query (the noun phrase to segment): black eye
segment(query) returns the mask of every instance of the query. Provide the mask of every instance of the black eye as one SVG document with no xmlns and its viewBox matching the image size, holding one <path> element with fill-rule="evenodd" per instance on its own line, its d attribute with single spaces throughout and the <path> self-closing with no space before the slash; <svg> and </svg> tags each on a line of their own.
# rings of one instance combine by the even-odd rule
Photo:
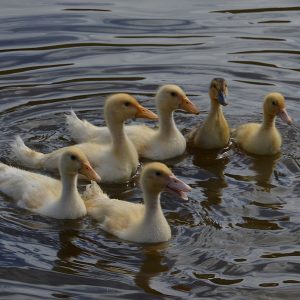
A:
<svg viewBox="0 0 300 300">
<path fill-rule="evenodd" d="M 71 155 L 70 158 L 72 160 L 76 160 L 78 158 L 74 155 Z"/>
<path fill-rule="evenodd" d="M 125 107 L 126 105 L 127 107 L 131 105 L 130 102 L 129 103 L 128 101 L 124 103 Z"/>
<path fill-rule="evenodd" d="M 172 92 L 170 93 L 172 97 L 173 97 L 177 96 L 176 92 Z"/>
<path fill-rule="evenodd" d="M 276 101 L 272 101 L 272 105 L 276 106 L 275 105 L 277 104 Z"/>
<path fill-rule="evenodd" d="M 163 174 L 159 171 L 156 171 L 155 174 L 157 176 L 161 176 Z"/>
</svg>

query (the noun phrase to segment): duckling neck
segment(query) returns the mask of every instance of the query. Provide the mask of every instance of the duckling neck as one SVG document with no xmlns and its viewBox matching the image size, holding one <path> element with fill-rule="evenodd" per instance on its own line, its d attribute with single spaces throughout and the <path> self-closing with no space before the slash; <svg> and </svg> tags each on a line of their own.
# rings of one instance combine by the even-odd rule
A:
<svg viewBox="0 0 300 300">
<path fill-rule="evenodd" d="M 61 201 L 66 203 L 70 203 L 79 197 L 81 197 L 80 196 L 77 189 L 77 179 L 78 175 L 76 174 L 63 174 L 61 175 L 62 187 L 62 191 L 60 199 Z"/>
<path fill-rule="evenodd" d="M 146 224 L 150 224 L 155 218 L 163 216 L 163 215 L 160 203 L 160 193 L 152 193 L 148 191 L 144 193 L 144 198 L 145 212 L 144 221 Z"/>
<path fill-rule="evenodd" d="M 275 126 L 275 116 L 273 115 L 269 115 L 271 114 L 264 113 L 264 119 L 262 127 L 266 129 L 270 128 L 274 128 Z"/>
<path fill-rule="evenodd" d="M 168 136 L 174 132 L 178 130 L 177 129 L 173 116 L 173 111 L 160 111 L 159 114 L 159 135 L 162 136 Z"/>
<path fill-rule="evenodd" d="M 122 145 L 128 140 L 128 138 L 125 132 L 124 127 L 124 123 L 121 121 L 117 120 L 113 120 L 107 119 L 107 125 L 111 134 L 112 142 L 112 146 L 114 150 L 122 149 Z"/>
<path fill-rule="evenodd" d="M 223 111 L 222 106 L 218 103 L 217 99 L 211 99 L 211 105 L 209 115 L 212 116 L 219 115 L 223 115 Z"/>
</svg>

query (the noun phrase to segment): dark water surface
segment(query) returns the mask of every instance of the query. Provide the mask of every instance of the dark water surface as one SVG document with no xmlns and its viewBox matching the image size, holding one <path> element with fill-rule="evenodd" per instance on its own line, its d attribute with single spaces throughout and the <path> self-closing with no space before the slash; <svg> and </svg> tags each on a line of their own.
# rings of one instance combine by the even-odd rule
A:
<svg viewBox="0 0 300 300">
<path fill-rule="evenodd" d="M 83 299 L 199 298 L 204 299 L 300 299 L 300 149 L 299 145 L 300 129 L 299 87 L 300 55 L 300 4 L 298 0 L 234 1 L 208 0 L 126 1 L 116 0 L 103 2 L 94 0 L 86 1 L 0 0 L 0 125 L 0 160 L 8 162 L 9 142 L 19 133 L 31 147 L 48 152 L 71 142 L 65 127 L 64 114 L 72 107 L 81 118 L 86 118 L 96 124 L 104 124 L 102 110 L 105 97 L 113 92 L 128 92 L 133 94 L 146 106 L 154 110 L 153 96 L 159 84 L 174 83 L 180 85 L 201 109 L 201 115 L 193 116 L 177 112 L 175 118 L 180 128 L 186 133 L 206 116 L 209 105 L 207 90 L 212 77 L 223 77 L 228 80 L 230 89 L 229 104 L 225 109 L 226 116 L 232 128 L 246 121 L 261 121 L 262 100 L 267 92 L 278 91 L 286 95 L 288 110 L 295 121 L 294 126 L 284 125 L 279 119 L 277 124 L 283 136 L 284 143 L 281 155 L 274 157 L 251 157 L 233 148 L 223 153 L 207 153 L 190 154 L 170 164 L 177 175 L 193 187 L 189 202 L 184 203 L 163 194 L 162 205 L 172 229 L 173 237 L 169 243 L 148 246 L 125 242 L 102 232 L 97 224 L 86 218 L 76 221 L 59 221 L 35 215 L 18 208 L 12 200 L 0 194 L 0 299 L 55 299 L 60 298 Z M 126 186 L 105 187 L 108 194 L 138 202 L 142 194 L 134 182 Z"/>
</svg>

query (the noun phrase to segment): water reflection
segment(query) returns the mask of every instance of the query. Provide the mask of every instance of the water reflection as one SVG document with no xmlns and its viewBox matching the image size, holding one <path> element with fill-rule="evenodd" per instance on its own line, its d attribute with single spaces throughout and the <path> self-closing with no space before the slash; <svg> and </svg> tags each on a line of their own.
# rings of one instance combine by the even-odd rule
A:
<svg viewBox="0 0 300 300">
<path fill-rule="evenodd" d="M 269 192 L 270 192 L 272 187 L 273 187 L 272 182 L 272 176 L 274 173 L 275 177 L 274 171 L 279 160 L 281 155 L 280 153 L 276 154 L 277 155 L 258 157 L 260 156 L 253 157 L 249 165 L 249 169 L 254 171 L 255 172 L 254 179 L 255 180 L 257 185 L 263 188 L 264 191 Z"/>
<path fill-rule="evenodd" d="M 80 231 L 79 225 L 77 221 L 67 221 L 67 228 L 61 229 L 58 234 L 59 236 L 58 245 L 57 258 L 54 263 L 53 270 L 54 271 L 71 274 L 76 274 L 80 272 L 78 264 L 76 262 L 76 258 L 80 256 L 82 252 L 82 250 L 79 246 L 75 244 L 75 240 L 78 238 Z M 73 225 L 76 228 L 72 228 Z"/>
<path fill-rule="evenodd" d="M 236 179 L 242 181 L 254 182 L 257 186 L 262 188 L 262 190 L 266 192 L 270 192 L 274 185 L 272 181 L 273 175 L 277 180 L 276 166 L 280 158 L 281 154 L 279 153 L 274 155 L 268 156 L 264 156 L 252 155 L 248 154 L 241 150 L 235 149 L 236 152 L 232 158 L 232 164 L 243 169 L 238 169 L 236 170 L 238 174 L 232 174 L 231 171 L 225 174 L 228 176 Z"/>
<path fill-rule="evenodd" d="M 144 291 L 153 295 L 163 295 L 163 294 L 151 287 L 152 280 L 156 277 L 163 276 L 163 274 L 169 271 L 172 267 L 174 263 L 167 259 L 167 258 L 164 254 L 164 250 L 168 248 L 168 243 L 157 244 L 159 245 L 149 246 L 145 246 L 143 249 L 143 255 L 144 257 L 141 264 L 139 272 L 134 276 L 134 280 L 137 286 L 143 289 Z"/>
<path fill-rule="evenodd" d="M 228 148 L 220 150 L 212 150 L 194 149 L 190 148 L 189 150 L 193 155 L 193 164 L 207 171 L 210 175 L 207 180 L 198 181 L 198 186 L 202 187 L 205 198 L 201 203 L 202 207 L 209 210 L 210 206 L 217 205 L 221 204 L 222 200 L 222 190 L 227 187 L 227 185 L 224 174 L 225 169 L 230 160 L 228 153 L 229 149 Z"/>
</svg>

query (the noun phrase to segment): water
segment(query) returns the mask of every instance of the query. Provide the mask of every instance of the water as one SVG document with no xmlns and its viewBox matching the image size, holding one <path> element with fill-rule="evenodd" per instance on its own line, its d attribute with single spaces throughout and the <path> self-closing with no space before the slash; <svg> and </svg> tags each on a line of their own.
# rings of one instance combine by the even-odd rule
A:
<svg viewBox="0 0 300 300">
<path fill-rule="evenodd" d="M 64 113 L 73 108 L 79 116 L 98 124 L 104 124 L 102 113 L 104 99 L 109 93 L 120 92 L 132 93 L 147 107 L 154 109 L 153 96 L 158 86 L 167 83 L 177 84 L 186 90 L 189 96 L 201 109 L 199 117 L 178 112 L 175 116 L 178 126 L 186 133 L 206 116 L 209 106 L 207 91 L 212 77 L 224 77 L 229 81 L 230 105 L 225 108 L 225 114 L 232 128 L 244 122 L 261 120 L 262 99 L 268 92 L 279 91 L 286 96 L 288 109 L 295 122 L 293 126 L 284 125 L 279 119 L 277 123 L 284 140 L 281 156 L 269 158 L 250 157 L 234 148 L 221 153 L 206 152 L 187 155 L 169 163 L 177 175 L 193 187 L 189 202 L 181 202 L 164 195 L 162 201 L 163 209 L 172 228 L 173 237 L 170 242 L 151 246 L 125 242 L 102 232 L 97 224 L 88 218 L 74 221 L 54 221 L 18 208 L 12 200 L 0 194 L 0 257 L 1 299 L 54 299 L 61 298 L 84 299 L 154 299 L 195 298 L 210 299 L 295 299 L 300 297 L 299 241 L 300 217 L 299 199 L 300 193 L 299 103 L 299 24 L 299 1 L 288 0 L 235 2 L 230 3 L 218 0 L 160 1 L 91 1 L 2 0 L 0 14 L 1 21 L 0 38 L 0 122 L 1 126 L 0 145 L 1 160 L 9 162 L 9 142 L 19 133 L 30 146 L 46 152 L 72 143 L 65 129 Z M 110 195 L 136 202 L 140 201 L 141 193 L 135 181 L 126 186 L 103 187 Z"/>
</svg>

